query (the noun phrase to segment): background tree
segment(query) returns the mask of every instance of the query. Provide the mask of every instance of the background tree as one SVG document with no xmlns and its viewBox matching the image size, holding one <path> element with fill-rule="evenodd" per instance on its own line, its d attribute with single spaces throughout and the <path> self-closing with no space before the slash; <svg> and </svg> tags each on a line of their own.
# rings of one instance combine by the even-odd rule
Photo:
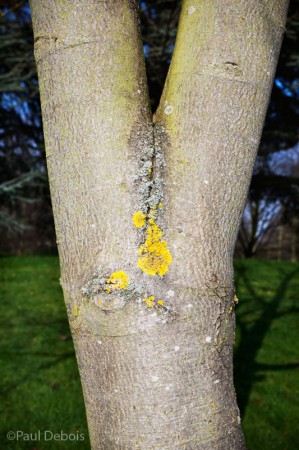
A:
<svg viewBox="0 0 299 450">
<path fill-rule="evenodd" d="M 243 216 L 236 250 L 236 254 L 240 256 L 242 250 L 244 256 L 249 257 L 256 255 L 269 258 L 288 259 L 294 261 L 298 261 L 299 251 L 297 241 L 299 202 L 298 170 L 299 160 L 299 147 L 297 145 L 291 148 L 270 153 L 266 155 L 260 154 L 255 165 L 254 174 L 250 189 L 247 204 Z"/>
<path fill-rule="evenodd" d="M 265 246 L 273 231 L 281 220 L 282 214 L 282 206 L 278 199 L 274 200 L 259 196 L 260 197 L 253 199 L 248 198 L 244 211 L 241 223 L 239 235 L 239 241 L 241 245 L 244 256 L 249 258 L 253 257 L 262 246 Z"/>
<path fill-rule="evenodd" d="M 62 2 L 33 0 L 31 4 L 35 38 L 35 55 L 38 67 L 49 175 L 61 267 L 61 280 L 76 349 L 86 405 L 92 448 L 201 448 L 205 449 L 244 448 L 239 416 L 232 380 L 232 348 L 234 336 L 234 295 L 232 265 L 233 250 L 267 106 L 285 22 L 287 2 L 279 0 L 263 3 L 251 0 L 220 2 L 184 1 L 174 53 L 159 106 L 153 117 L 150 111 L 141 38 L 138 27 L 138 4 L 133 1 L 99 2 Z"/>
</svg>

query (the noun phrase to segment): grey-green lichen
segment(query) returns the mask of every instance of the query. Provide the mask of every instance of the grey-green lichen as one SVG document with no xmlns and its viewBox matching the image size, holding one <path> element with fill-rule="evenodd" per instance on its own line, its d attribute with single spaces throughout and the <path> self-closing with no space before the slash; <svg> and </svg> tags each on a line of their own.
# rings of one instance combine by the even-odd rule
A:
<svg viewBox="0 0 299 450">
<path fill-rule="evenodd" d="M 144 132 L 144 130 L 137 132 L 136 140 L 134 144 L 136 146 L 138 154 L 139 166 L 136 173 L 132 179 L 137 187 L 138 197 L 138 210 L 141 210 L 145 214 L 149 214 L 150 208 L 157 208 L 159 203 L 161 203 L 163 199 L 163 189 L 164 185 L 163 180 L 163 172 L 165 165 L 165 163 L 162 151 L 162 143 L 165 138 L 165 133 L 163 127 L 157 124 L 151 124 Z"/>
<path fill-rule="evenodd" d="M 142 293 L 142 289 L 134 284 L 131 280 L 130 276 L 123 270 L 119 270 L 109 271 L 98 268 L 94 273 L 92 277 L 82 288 L 82 293 L 84 297 L 91 298 L 96 295 L 101 294 L 105 296 L 108 296 L 112 294 L 115 296 L 121 297 L 125 299 L 131 299 L 134 295 Z"/>
<path fill-rule="evenodd" d="M 105 307 L 111 303 L 117 308 L 124 307 L 128 301 L 134 301 L 138 304 L 151 309 L 153 308 L 159 311 L 165 313 L 169 311 L 169 308 L 165 305 L 163 300 L 156 296 L 157 300 L 155 300 L 155 296 L 149 293 L 147 289 L 140 285 L 133 283 L 129 275 L 125 272 L 121 270 L 117 270 L 111 273 L 98 268 L 94 273 L 91 279 L 85 284 L 81 290 L 84 299 L 90 301 L 100 307 L 105 303 Z M 78 315 L 79 307 L 76 307 L 76 316 Z"/>
</svg>

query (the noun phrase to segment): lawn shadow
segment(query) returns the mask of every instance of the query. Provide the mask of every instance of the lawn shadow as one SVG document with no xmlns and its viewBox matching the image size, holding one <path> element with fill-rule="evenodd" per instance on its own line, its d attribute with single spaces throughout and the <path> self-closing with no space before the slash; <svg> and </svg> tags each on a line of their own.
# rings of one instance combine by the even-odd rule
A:
<svg viewBox="0 0 299 450">
<path fill-rule="evenodd" d="M 37 382 L 42 379 L 44 383 L 47 378 L 45 374 L 47 370 L 65 363 L 68 360 L 74 360 L 74 370 L 76 370 L 75 357 L 75 353 L 66 318 L 57 319 L 56 321 L 50 320 L 42 320 L 38 323 L 31 323 L 30 317 L 26 324 L 26 329 L 27 333 L 23 333 L 11 330 L 9 321 L 5 327 L 2 326 L 2 331 L 7 338 L 1 345 L 1 357 L 3 364 L 8 364 L 8 372 L 11 376 L 4 376 L 1 383 L 0 398 L 5 399 L 9 398 L 11 392 L 20 387 L 28 382 Z M 45 330 L 47 330 L 47 335 L 44 337 Z M 74 377 L 78 374 L 75 372 Z M 35 339 L 39 340 L 35 343 Z M 28 316 L 24 315 L 25 319 Z"/>
<path fill-rule="evenodd" d="M 238 286 L 242 280 L 251 298 L 253 309 L 258 304 L 261 311 L 259 318 L 254 321 L 250 327 L 243 316 L 248 314 L 248 310 L 243 314 L 241 310 L 237 315 L 237 323 L 241 335 L 239 343 L 234 355 L 235 384 L 241 416 L 243 418 L 248 404 L 251 391 L 255 382 L 264 379 L 264 373 L 268 371 L 281 371 L 299 368 L 299 363 L 281 364 L 263 364 L 256 361 L 258 353 L 269 330 L 273 321 L 281 316 L 294 312 L 298 312 L 298 308 L 290 308 L 284 311 L 278 311 L 281 303 L 285 296 L 290 282 L 299 272 L 298 267 L 290 273 L 285 274 L 281 274 L 282 278 L 274 296 L 265 298 L 258 294 L 248 276 L 246 266 L 240 266 L 236 272 L 236 289 L 238 292 Z"/>
</svg>

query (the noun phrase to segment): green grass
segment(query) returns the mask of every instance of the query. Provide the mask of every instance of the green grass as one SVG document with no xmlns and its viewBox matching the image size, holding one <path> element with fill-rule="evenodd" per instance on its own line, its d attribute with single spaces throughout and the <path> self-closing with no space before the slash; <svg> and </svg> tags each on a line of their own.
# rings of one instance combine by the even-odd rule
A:
<svg viewBox="0 0 299 450">
<path fill-rule="evenodd" d="M 65 309 L 59 284 L 59 270 L 57 257 L 20 257 L 18 258 L 4 258 L 0 259 L 2 313 L 0 317 L 1 361 L 0 373 L 1 383 L 0 412 L 1 428 L 0 441 L 5 449 L 67 450 L 76 448 L 81 450 L 90 449 L 81 386 Z M 61 430 L 68 434 L 77 432 L 85 434 L 85 441 L 29 441 L 7 441 L 6 434 L 8 430 L 22 430 L 28 433 L 40 430 L 48 430 L 59 434 Z M 46 437 L 51 436 L 47 432 Z"/>
<path fill-rule="evenodd" d="M 243 418 L 243 428 L 249 450 L 297 450 L 299 441 L 298 421 L 299 417 L 299 405 L 298 401 L 299 387 L 298 371 L 299 365 L 298 345 L 299 279 L 299 264 L 272 261 L 246 260 L 236 261 L 235 267 L 236 288 L 240 303 L 237 313 L 237 334 L 235 354 L 235 381 L 239 403 Z"/>
<path fill-rule="evenodd" d="M 0 418 L 1 424 L 0 441 L 7 450 L 90 449 L 81 387 L 65 310 L 58 281 L 59 275 L 58 261 L 56 257 L 17 257 L 0 259 L 2 313 L 0 317 L 1 367 Z M 298 448 L 297 422 L 299 417 L 298 394 L 299 389 L 298 372 L 299 363 L 297 339 L 299 282 L 299 264 L 271 261 L 241 260 L 236 262 L 236 287 L 240 302 L 237 312 L 238 324 L 236 338 L 235 365 L 235 380 L 248 450 L 294 450 Z M 39 430 L 49 430 L 56 433 L 83 433 L 85 441 L 33 440 L 6 441 L 7 430 L 22 430 L 29 433 Z"/>
</svg>

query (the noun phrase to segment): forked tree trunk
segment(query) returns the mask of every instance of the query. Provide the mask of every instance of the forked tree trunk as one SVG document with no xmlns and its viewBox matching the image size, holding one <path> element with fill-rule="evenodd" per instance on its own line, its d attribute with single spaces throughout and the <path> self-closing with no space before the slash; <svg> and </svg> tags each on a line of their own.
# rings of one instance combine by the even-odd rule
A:
<svg viewBox="0 0 299 450">
<path fill-rule="evenodd" d="M 141 38 L 138 26 L 138 5 L 134 0 L 80 1 L 31 0 L 48 167 L 61 268 L 61 279 L 82 381 L 92 448 L 108 450 L 123 449 L 244 449 L 244 444 L 232 378 L 232 353 L 235 325 L 232 256 L 271 88 L 286 18 L 287 0 L 196 0 L 183 2 L 176 47 L 159 108 L 153 118 L 150 111 Z"/>
</svg>

